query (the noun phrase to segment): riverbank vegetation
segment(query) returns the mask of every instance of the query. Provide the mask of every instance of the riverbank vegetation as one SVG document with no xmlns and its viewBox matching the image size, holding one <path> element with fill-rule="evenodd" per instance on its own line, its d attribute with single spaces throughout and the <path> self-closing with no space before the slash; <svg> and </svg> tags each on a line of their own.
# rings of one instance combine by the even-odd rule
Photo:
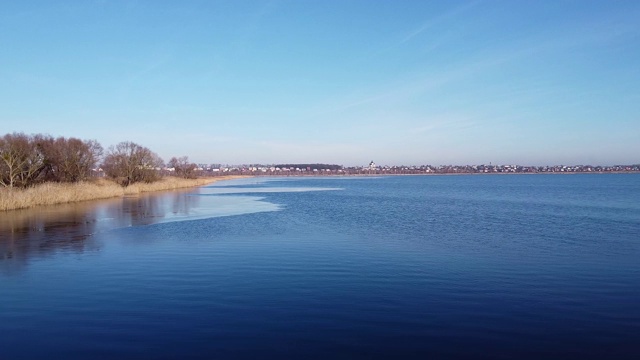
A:
<svg viewBox="0 0 640 360">
<path fill-rule="evenodd" d="M 195 164 L 189 162 L 187 156 L 171 158 L 167 169 L 163 160 L 155 153 L 147 148 L 132 142 L 126 141 L 111 147 L 105 152 L 97 141 L 61 137 L 55 138 L 48 135 L 28 135 L 21 133 L 12 133 L 0 137 L 0 211 L 25 208 L 41 205 L 47 205 L 131 195 L 151 191 L 168 190 L 203 185 L 222 178 L 198 177 Z"/>
<path fill-rule="evenodd" d="M 83 201 L 135 195 L 146 192 L 168 190 L 205 185 L 220 180 L 226 180 L 239 177 L 228 176 L 187 179 L 170 176 L 166 176 L 157 181 L 149 183 L 135 183 L 124 187 L 110 179 L 103 178 L 73 183 L 59 183 L 49 182 L 21 189 L 0 189 L 0 211 L 28 208 L 41 205 L 49 205 Z"/>
</svg>

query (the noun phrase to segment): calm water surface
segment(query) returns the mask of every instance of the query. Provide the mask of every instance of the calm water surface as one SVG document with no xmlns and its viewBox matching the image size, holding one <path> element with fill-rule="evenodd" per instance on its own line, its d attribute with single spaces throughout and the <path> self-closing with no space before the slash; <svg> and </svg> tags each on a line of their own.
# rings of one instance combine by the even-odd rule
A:
<svg viewBox="0 0 640 360">
<path fill-rule="evenodd" d="M 546 358 L 569 359 L 599 358 L 640 359 L 640 175 L 632 174 L 591 175 L 411 176 L 406 177 L 245 179 L 187 191 L 0 213 L 0 359 L 305 358 Z"/>
</svg>

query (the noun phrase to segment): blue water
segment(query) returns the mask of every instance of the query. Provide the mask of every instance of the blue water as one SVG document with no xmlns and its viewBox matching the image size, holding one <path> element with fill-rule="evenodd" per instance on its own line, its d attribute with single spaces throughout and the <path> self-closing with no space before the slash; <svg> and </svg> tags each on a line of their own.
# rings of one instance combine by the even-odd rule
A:
<svg viewBox="0 0 640 360">
<path fill-rule="evenodd" d="M 1 214 L 0 228 L 0 359 L 126 359 L 397 358 L 578 359 L 593 358 L 640 359 L 640 175 L 636 174 L 583 175 L 412 176 L 369 178 L 318 178 L 246 179 L 189 191 Z"/>
</svg>

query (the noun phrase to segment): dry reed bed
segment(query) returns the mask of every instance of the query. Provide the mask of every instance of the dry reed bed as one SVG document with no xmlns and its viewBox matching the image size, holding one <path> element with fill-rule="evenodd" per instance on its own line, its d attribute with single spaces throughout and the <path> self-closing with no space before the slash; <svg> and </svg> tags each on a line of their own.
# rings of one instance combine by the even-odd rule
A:
<svg viewBox="0 0 640 360">
<path fill-rule="evenodd" d="M 216 181 L 234 179 L 240 176 L 230 176 L 226 177 L 186 179 L 171 177 L 166 177 L 154 183 L 137 183 L 124 188 L 109 180 L 104 179 L 88 182 L 72 183 L 47 183 L 25 189 L 0 189 L 0 211 L 20 209 L 43 205 L 50 205 L 109 198 L 134 195 L 145 192 L 166 190 L 205 185 Z"/>
</svg>

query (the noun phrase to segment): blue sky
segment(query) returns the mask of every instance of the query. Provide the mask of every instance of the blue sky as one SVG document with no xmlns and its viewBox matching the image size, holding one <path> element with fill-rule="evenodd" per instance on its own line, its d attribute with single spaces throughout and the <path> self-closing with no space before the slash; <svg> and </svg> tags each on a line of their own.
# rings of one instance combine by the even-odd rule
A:
<svg viewBox="0 0 640 360">
<path fill-rule="evenodd" d="M 362 166 L 373 160 L 379 164 L 466 164 L 511 163 L 539 165 L 640 163 L 640 1 L 389 1 L 377 0 L 301 1 L 76 1 L 15 1 L 0 4 L 0 134 L 16 131 L 99 140 L 105 147 L 127 139 L 145 145 L 164 157 L 187 155 L 196 162 L 245 163 L 320 162 Z"/>
</svg>

